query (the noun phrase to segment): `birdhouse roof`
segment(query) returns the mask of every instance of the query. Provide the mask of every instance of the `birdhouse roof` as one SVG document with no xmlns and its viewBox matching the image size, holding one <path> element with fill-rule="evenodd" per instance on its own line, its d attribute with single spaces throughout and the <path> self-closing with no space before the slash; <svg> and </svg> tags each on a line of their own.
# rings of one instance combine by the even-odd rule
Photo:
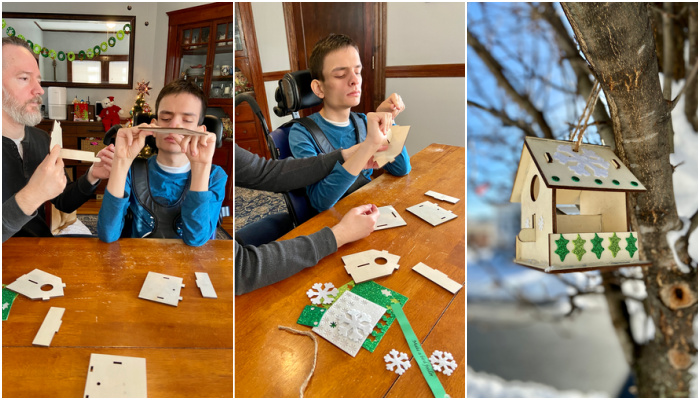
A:
<svg viewBox="0 0 700 400">
<path fill-rule="evenodd" d="M 520 202 L 520 194 L 524 187 L 524 181 L 529 163 L 534 163 L 544 181 L 547 188 L 553 188 L 579 190 L 620 191 L 629 192 L 642 192 L 647 190 L 644 186 L 613 152 L 608 146 L 581 144 L 578 152 L 573 151 L 574 142 L 528 137 L 526 137 L 512 192 L 510 202 Z"/>
</svg>

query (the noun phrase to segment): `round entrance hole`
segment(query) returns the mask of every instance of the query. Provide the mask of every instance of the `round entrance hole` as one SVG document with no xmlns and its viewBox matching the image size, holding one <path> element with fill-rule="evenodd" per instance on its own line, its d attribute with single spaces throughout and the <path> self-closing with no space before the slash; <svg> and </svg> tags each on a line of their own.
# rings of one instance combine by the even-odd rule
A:
<svg viewBox="0 0 700 400">
<path fill-rule="evenodd" d="M 382 265 L 386 264 L 388 261 L 388 260 L 382 257 L 381 257 L 374 259 L 375 264 Z"/>
<path fill-rule="evenodd" d="M 40 287 L 40 289 L 43 291 L 50 291 L 52 290 L 54 286 L 50 284 L 45 284 Z"/>
<path fill-rule="evenodd" d="M 536 175 L 532 178 L 530 189 L 531 199 L 534 203 L 536 201 L 539 195 L 540 187 L 539 177 Z"/>
</svg>

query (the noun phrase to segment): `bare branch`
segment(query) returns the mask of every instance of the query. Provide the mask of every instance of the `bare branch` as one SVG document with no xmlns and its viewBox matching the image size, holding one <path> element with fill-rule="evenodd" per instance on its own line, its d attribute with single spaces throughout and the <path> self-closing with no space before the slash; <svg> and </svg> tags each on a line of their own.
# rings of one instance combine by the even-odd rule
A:
<svg viewBox="0 0 700 400">
<path fill-rule="evenodd" d="M 484 106 L 471 100 L 467 100 L 467 104 L 487 112 L 496 117 L 500 119 L 505 125 L 512 126 L 516 127 L 524 131 L 527 136 L 538 137 L 534 130 L 532 128 L 527 122 L 520 120 L 514 120 L 509 117 L 503 110 L 498 110 Z"/>
<path fill-rule="evenodd" d="M 576 44 L 570 36 L 568 31 L 556 11 L 552 3 L 541 3 L 537 6 L 533 5 L 533 15 L 543 19 L 552 27 L 556 41 L 558 46 L 564 54 L 563 58 L 569 60 L 571 67 L 577 78 L 577 89 L 579 94 L 585 99 L 593 89 L 593 83 L 590 78 L 592 73 L 586 61 L 580 54 Z M 600 102 L 594 107 L 593 118 L 598 122 L 603 124 L 597 128 L 602 140 L 602 141 L 614 151 L 615 145 L 614 134 L 608 113 L 603 103 Z"/>
<path fill-rule="evenodd" d="M 664 3 L 663 26 L 663 71 L 664 77 L 663 90 L 664 98 L 667 100 L 671 100 L 671 92 L 673 77 L 674 62 L 673 51 L 674 51 L 673 44 L 673 36 L 672 32 L 673 28 L 673 22 L 671 17 L 673 8 L 673 3 L 667 2 Z"/>
<path fill-rule="evenodd" d="M 499 86 L 503 88 L 508 95 L 527 113 L 532 116 L 533 119 L 540 128 L 546 138 L 554 138 L 552 131 L 545 119 L 543 113 L 535 107 L 529 99 L 518 92 L 506 77 L 504 73 L 504 69 L 501 65 L 475 36 L 467 29 L 468 45 L 472 47 L 493 75 Z"/>
<path fill-rule="evenodd" d="M 685 82 L 683 87 L 671 104 L 669 108 L 669 113 L 674 109 L 683 93 L 688 89 L 690 83 L 696 84 L 697 81 L 698 63 L 696 58 L 695 64 L 693 68 L 685 79 Z"/>
<path fill-rule="evenodd" d="M 690 225 L 686 233 L 678 239 L 674 245 L 677 254 L 681 262 L 687 265 L 695 264 L 693 265 L 697 267 L 697 261 L 691 258 L 688 252 L 689 239 L 692 233 L 697 230 L 698 222 L 698 211 L 696 210 L 695 214 L 691 217 L 690 221 Z"/>
<path fill-rule="evenodd" d="M 698 132 L 698 96 L 697 71 L 693 74 L 689 74 L 692 83 L 686 78 L 686 83 L 688 86 L 685 97 L 685 114 L 687 119 L 693 127 L 696 133 Z M 689 3 L 688 22 L 688 45 L 689 51 L 688 60 L 688 64 L 697 64 L 698 54 L 698 3 Z"/>
</svg>

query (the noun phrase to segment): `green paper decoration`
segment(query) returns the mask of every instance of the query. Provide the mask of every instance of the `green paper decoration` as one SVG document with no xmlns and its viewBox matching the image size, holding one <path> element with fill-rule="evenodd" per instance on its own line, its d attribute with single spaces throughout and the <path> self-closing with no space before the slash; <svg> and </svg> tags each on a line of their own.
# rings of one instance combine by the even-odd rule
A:
<svg viewBox="0 0 700 400">
<path fill-rule="evenodd" d="M 68 60 L 72 62 L 73 61 L 75 60 L 75 56 L 74 52 L 68 52 L 67 55 Z"/>
<path fill-rule="evenodd" d="M 73 52 L 66 53 L 62 51 L 58 51 L 46 48 L 39 45 L 35 45 L 31 40 L 27 39 L 21 34 L 16 34 L 15 28 L 7 26 L 6 22 L 3 18 L 2 23 L 2 30 L 7 27 L 6 32 L 8 36 L 16 36 L 21 39 L 26 41 L 35 54 L 41 54 L 44 58 L 48 57 L 55 60 L 64 61 L 66 58 L 66 54 L 68 54 L 68 60 L 72 62 L 75 60 L 75 56 Z M 127 23 L 124 25 L 123 30 L 119 30 L 116 34 L 116 39 L 114 37 L 110 37 L 107 42 L 102 42 L 91 49 L 87 49 L 86 51 L 79 51 L 78 56 L 79 60 L 84 60 L 85 58 L 92 59 L 94 55 L 99 55 L 103 52 L 107 51 L 109 47 L 115 47 L 117 39 L 122 40 L 125 34 L 131 34 L 131 25 Z"/>
<path fill-rule="evenodd" d="M 603 239 L 599 237 L 596 233 L 594 238 L 590 240 L 593 244 L 593 246 L 591 250 L 594 254 L 596 254 L 597 258 L 600 259 L 603 251 L 604 251 L 604 247 L 602 245 Z"/>
<path fill-rule="evenodd" d="M 297 322 L 298 324 L 311 327 L 318 326 L 318 322 L 320 321 L 326 310 L 327 309 L 317 306 L 306 305 Z"/>
<path fill-rule="evenodd" d="M 574 246 L 574 248 L 572 252 L 577 256 L 578 261 L 581 261 L 582 256 L 586 253 L 586 251 L 583 247 L 586 241 L 580 237 L 580 233 L 578 236 L 577 234 L 577 239 L 573 240 Z"/>
<path fill-rule="evenodd" d="M 619 246 L 619 243 L 621 239 L 614 233 L 612 237 L 609 238 L 610 242 L 610 246 L 607 248 L 613 253 L 613 257 L 615 258 L 617 254 L 621 249 Z"/>
<path fill-rule="evenodd" d="M 625 249 L 629 252 L 630 258 L 633 257 L 634 253 L 639 249 L 635 246 L 635 244 L 637 240 L 633 235 L 631 232 L 630 235 L 627 239 L 626 237 L 627 245 Z"/>
<path fill-rule="evenodd" d="M 557 248 L 554 252 L 559 255 L 561 261 L 563 262 L 566 256 L 569 252 L 567 248 L 567 243 L 568 245 L 569 240 L 565 239 L 561 233 L 560 235 L 560 239 L 556 240 L 555 243 L 557 244 Z"/>
</svg>

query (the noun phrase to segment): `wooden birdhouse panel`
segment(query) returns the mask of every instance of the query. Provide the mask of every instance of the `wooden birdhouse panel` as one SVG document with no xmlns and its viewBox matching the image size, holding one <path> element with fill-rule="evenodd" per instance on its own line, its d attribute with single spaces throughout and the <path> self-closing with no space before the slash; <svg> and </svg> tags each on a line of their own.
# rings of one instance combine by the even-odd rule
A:
<svg viewBox="0 0 700 400">
<path fill-rule="evenodd" d="M 640 265 L 637 232 L 626 232 L 612 232 L 553 234 L 549 235 L 549 240 L 551 267 L 547 271 L 574 269 L 597 268 L 608 266 Z"/>
<path fill-rule="evenodd" d="M 629 230 L 626 206 L 626 194 L 622 192 L 583 191 L 581 195 L 580 211 L 582 215 L 600 215 L 602 224 L 600 231 L 605 232 L 617 232 Z"/>
<path fill-rule="evenodd" d="M 629 191 L 642 191 L 646 190 L 639 180 L 632 174 L 607 146 L 601 146 L 582 144 L 577 152 L 573 151 L 574 143 L 553 140 L 527 137 L 524 142 L 537 166 L 540 170 L 547 187 L 596 190 Z"/>
<path fill-rule="evenodd" d="M 548 251 L 547 246 L 548 234 L 552 232 L 552 190 L 545 186 L 535 165 L 531 163 L 524 175 L 524 185 L 520 196 L 521 208 L 521 229 L 516 240 L 516 259 L 524 259 L 543 264 L 548 262 Z"/>
</svg>

